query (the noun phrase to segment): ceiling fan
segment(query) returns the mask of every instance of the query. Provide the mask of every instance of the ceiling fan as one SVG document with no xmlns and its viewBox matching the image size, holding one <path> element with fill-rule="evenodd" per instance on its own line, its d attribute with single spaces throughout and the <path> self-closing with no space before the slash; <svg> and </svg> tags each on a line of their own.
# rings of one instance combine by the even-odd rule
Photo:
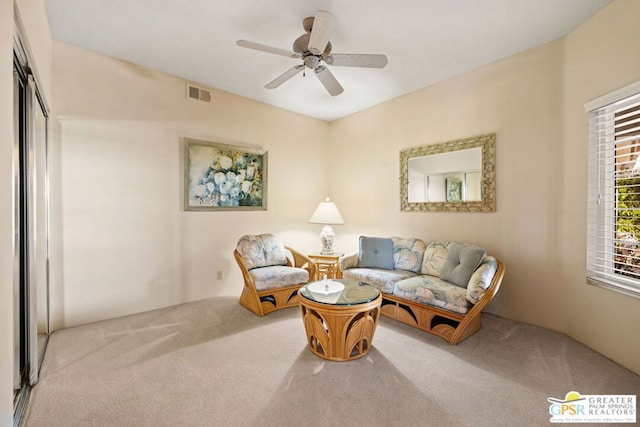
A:
<svg viewBox="0 0 640 427">
<path fill-rule="evenodd" d="M 235 43 L 241 47 L 252 49 L 264 52 L 303 60 L 303 64 L 294 66 L 264 86 L 268 89 L 274 89 L 304 70 L 305 66 L 313 70 L 315 74 L 332 97 L 344 92 L 343 88 L 330 71 L 323 63 L 334 66 L 342 66 L 376 68 L 383 68 L 388 63 L 386 55 L 378 54 L 344 54 L 332 53 L 332 46 L 329 40 L 331 31 L 337 19 L 327 11 L 317 11 L 314 17 L 308 17 L 303 20 L 303 26 L 305 33 L 296 39 L 293 44 L 293 52 L 245 40 L 239 40 Z"/>
</svg>

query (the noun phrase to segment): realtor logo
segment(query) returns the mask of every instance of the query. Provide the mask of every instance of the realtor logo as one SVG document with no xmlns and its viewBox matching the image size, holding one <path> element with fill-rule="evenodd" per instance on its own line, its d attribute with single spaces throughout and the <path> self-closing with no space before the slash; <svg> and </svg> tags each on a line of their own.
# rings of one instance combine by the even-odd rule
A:
<svg viewBox="0 0 640 427">
<path fill-rule="evenodd" d="M 549 412 L 551 416 L 550 422 L 555 423 L 636 423 L 636 395 L 581 395 L 579 392 L 571 391 L 566 394 L 564 399 L 560 399 L 549 397 L 548 400 L 551 404 L 549 408 Z"/>
</svg>

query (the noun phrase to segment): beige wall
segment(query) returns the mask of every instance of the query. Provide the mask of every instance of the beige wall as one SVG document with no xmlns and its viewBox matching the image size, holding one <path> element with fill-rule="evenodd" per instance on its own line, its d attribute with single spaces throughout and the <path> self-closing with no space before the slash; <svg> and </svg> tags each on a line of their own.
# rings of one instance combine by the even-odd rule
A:
<svg viewBox="0 0 640 427">
<path fill-rule="evenodd" d="M 566 332 L 580 341 L 640 374 L 640 300 L 595 287 L 585 285 L 586 248 L 587 144 L 587 130 L 584 103 L 632 83 L 640 79 L 640 57 L 638 53 L 640 2 L 633 0 L 617 0 L 571 34 L 565 39 L 564 82 L 564 139 L 561 165 L 566 177 L 561 187 L 559 202 L 561 207 L 560 230 L 561 256 L 564 262 L 562 281 L 566 298 L 563 310 L 566 314 L 567 327 Z"/>
<path fill-rule="evenodd" d="M 561 150 L 561 128 L 562 46 L 561 40 L 521 54 L 416 92 L 335 122 L 331 126 L 333 149 L 341 153 L 340 162 L 334 166 L 329 187 L 339 200 L 344 216 L 355 220 L 345 226 L 351 246 L 355 249 L 357 233 L 410 236 L 417 236 L 429 241 L 441 239 L 474 243 L 485 248 L 507 264 L 507 274 L 500 292 L 489 309 L 504 316 L 559 330 L 564 329 L 562 303 L 557 297 L 559 266 L 556 237 L 558 233 L 557 213 L 558 193 L 554 190 L 562 175 L 558 167 Z M 406 148 L 483 134 L 497 133 L 497 213 L 420 213 L 400 211 L 399 188 L 399 151 Z"/>
<path fill-rule="evenodd" d="M 237 240 L 242 234 L 268 232 L 277 233 L 286 243 L 305 251 L 317 249 L 319 228 L 306 222 L 327 191 L 328 171 L 325 162 L 329 124 L 213 89 L 211 103 L 187 100 L 184 80 L 153 71 L 62 43 L 54 42 L 54 93 L 59 127 L 56 137 L 56 148 L 59 152 L 59 169 L 54 173 L 61 198 L 56 226 L 62 239 L 60 263 L 62 281 L 52 288 L 52 316 L 54 329 L 224 294 L 238 297 L 242 280 L 231 254 Z M 268 211 L 236 212 L 185 212 L 182 208 L 183 167 L 181 137 L 186 137 L 268 149 Z M 216 280 L 218 270 L 223 272 L 223 280 Z"/>
<path fill-rule="evenodd" d="M 18 19 L 22 28 L 27 32 L 26 46 L 32 59 L 36 61 L 36 67 L 33 68 L 34 76 L 50 110 L 52 107 L 53 100 L 52 93 L 52 76 L 51 72 L 52 66 L 52 40 L 50 32 L 46 7 L 46 0 L 16 0 L 19 13 Z"/>
<path fill-rule="evenodd" d="M 501 291 L 487 309 L 503 316 L 564 332 L 640 374 L 640 300 L 585 285 L 587 137 L 584 102 L 637 80 L 640 75 L 640 56 L 636 55 L 640 29 L 636 22 L 640 14 L 640 1 L 617 0 L 566 38 L 512 57 L 331 123 L 332 151 L 341 154 L 330 175 L 330 191 L 335 195 L 347 223 L 338 238 L 344 247 L 356 250 L 358 234 L 419 236 L 426 240 L 445 239 L 472 242 L 482 246 L 505 262 L 507 270 Z M 399 211 L 399 151 L 405 148 L 481 134 L 497 132 L 497 212 L 489 214 L 405 213 Z"/>
</svg>

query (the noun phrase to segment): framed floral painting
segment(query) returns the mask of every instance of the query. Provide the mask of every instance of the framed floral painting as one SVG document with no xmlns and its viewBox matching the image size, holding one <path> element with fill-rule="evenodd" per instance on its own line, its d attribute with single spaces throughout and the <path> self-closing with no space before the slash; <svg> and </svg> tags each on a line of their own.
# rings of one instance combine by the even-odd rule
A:
<svg viewBox="0 0 640 427">
<path fill-rule="evenodd" d="M 446 178 L 446 198 L 447 202 L 457 202 L 462 201 L 462 180 L 455 178 Z"/>
<path fill-rule="evenodd" d="M 267 152 L 261 150 L 184 138 L 185 154 L 185 171 L 184 206 L 185 210 L 215 210 L 222 211 L 245 210 L 267 210 Z"/>
</svg>

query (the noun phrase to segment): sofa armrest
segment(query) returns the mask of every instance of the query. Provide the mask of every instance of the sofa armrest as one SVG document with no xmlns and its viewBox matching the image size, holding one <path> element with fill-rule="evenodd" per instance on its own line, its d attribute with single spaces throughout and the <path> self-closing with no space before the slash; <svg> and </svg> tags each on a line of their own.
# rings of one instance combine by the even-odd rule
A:
<svg viewBox="0 0 640 427">
<path fill-rule="evenodd" d="M 340 271 L 344 271 L 347 269 L 352 268 L 356 268 L 358 265 L 358 257 L 359 253 L 357 252 L 353 252 L 343 256 L 339 259 L 339 263 Z"/>
<path fill-rule="evenodd" d="M 472 275 L 467 286 L 466 299 L 473 304 L 477 303 L 491 284 L 496 273 L 498 266 L 496 258 L 489 256 L 485 256 L 482 262 Z"/>
</svg>

